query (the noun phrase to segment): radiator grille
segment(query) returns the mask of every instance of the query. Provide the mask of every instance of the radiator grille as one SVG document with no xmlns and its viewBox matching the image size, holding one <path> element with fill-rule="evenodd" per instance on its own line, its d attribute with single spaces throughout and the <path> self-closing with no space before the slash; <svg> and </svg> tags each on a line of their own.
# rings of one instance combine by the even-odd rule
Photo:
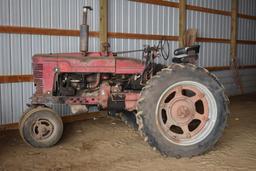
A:
<svg viewBox="0 0 256 171">
<path fill-rule="evenodd" d="M 43 64 L 33 64 L 33 71 L 34 81 L 36 88 L 36 94 L 42 94 L 43 92 Z"/>
</svg>

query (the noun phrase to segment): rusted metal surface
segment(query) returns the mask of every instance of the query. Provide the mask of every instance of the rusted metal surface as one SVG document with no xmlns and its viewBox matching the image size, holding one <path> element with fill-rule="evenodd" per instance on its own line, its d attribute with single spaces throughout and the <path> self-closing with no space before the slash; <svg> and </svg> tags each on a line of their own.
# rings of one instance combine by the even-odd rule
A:
<svg viewBox="0 0 256 171">
<path fill-rule="evenodd" d="M 140 93 L 126 93 L 125 100 L 125 109 L 129 111 L 133 111 L 137 109 L 136 108 L 137 102 L 140 97 Z"/>
<path fill-rule="evenodd" d="M 206 99 L 204 94 L 198 89 L 192 86 L 178 86 L 168 91 L 162 99 L 160 105 L 160 109 L 158 112 L 161 120 L 159 125 L 160 129 L 168 138 L 178 142 L 182 140 L 192 138 L 198 134 L 204 127 L 208 119 L 209 110 L 208 109 L 208 103 Z M 197 107 L 196 103 L 201 100 L 201 106 Z M 197 123 L 192 123 L 197 119 Z M 189 94 L 184 94 L 188 91 Z"/>
<path fill-rule="evenodd" d="M 143 63 L 139 60 L 125 58 L 125 59 L 117 57 L 111 56 L 112 54 L 108 54 L 109 56 L 104 56 L 107 54 L 98 52 L 93 53 L 88 53 L 88 56 L 84 57 L 83 54 L 79 53 L 46 55 L 35 55 L 33 58 L 34 73 L 34 77 L 35 83 L 39 85 L 38 87 L 37 94 L 51 94 L 53 86 L 54 77 L 56 73 L 69 72 L 73 73 L 77 72 L 90 73 L 104 73 L 127 74 L 138 74 L 143 72 L 144 68 Z"/>
<path fill-rule="evenodd" d="M 32 136 L 36 139 L 40 141 L 41 140 L 42 140 L 46 139 L 52 135 L 54 128 L 54 127 L 51 122 L 50 123 L 48 119 L 41 119 L 37 120 L 34 124 L 34 125 L 32 129 Z"/>
</svg>

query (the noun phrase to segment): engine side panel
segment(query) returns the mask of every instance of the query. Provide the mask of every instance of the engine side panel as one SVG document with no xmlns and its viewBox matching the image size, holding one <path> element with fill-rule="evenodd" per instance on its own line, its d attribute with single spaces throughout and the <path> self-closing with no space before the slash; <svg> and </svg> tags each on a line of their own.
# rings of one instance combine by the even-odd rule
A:
<svg viewBox="0 0 256 171">
<path fill-rule="evenodd" d="M 100 52 L 98 53 L 89 53 L 88 56 L 84 56 L 80 53 L 53 54 L 39 55 L 35 55 L 33 58 L 33 62 L 34 78 L 35 84 L 37 88 L 36 94 L 47 95 L 52 93 L 54 82 L 54 78 L 56 73 L 63 73 L 67 72 L 72 73 L 104 73 L 127 74 L 139 74 L 143 72 L 144 68 L 143 63 L 139 60 L 132 59 L 128 58 L 119 57 L 115 57 L 111 54 L 105 54 Z"/>
</svg>

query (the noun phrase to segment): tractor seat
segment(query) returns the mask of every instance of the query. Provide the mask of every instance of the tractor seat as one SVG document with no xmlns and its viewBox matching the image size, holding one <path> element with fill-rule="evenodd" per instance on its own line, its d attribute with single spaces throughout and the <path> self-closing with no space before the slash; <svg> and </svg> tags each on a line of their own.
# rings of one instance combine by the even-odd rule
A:
<svg viewBox="0 0 256 171">
<path fill-rule="evenodd" d="M 192 61 L 196 61 L 198 58 L 198 54 L 200 49 L 200 45 L 195 45 L 191 46 L 182 48 L 179 48 L 174 51 L 174 55 L 175 55 L 172 60 L 175 63 L 190 63 Z"/>
</svg>

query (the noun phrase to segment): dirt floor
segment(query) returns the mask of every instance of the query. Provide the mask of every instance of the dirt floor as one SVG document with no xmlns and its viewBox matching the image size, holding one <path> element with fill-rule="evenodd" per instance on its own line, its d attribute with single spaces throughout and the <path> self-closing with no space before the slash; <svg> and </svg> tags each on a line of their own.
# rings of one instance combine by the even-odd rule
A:
<svg viewBox="0 0 256 171">
<path fill-rule="evenodd" d="M 231 115 L 228 126 L 223 136 L 214 149 L 205 155 L 191 158 L 183 158 L 179 159 L 163 157 L 158 152 L 153 150 L 137 133 L 117 119 L 109 118 L 103 118 L 95 120 L 90 120 L 77 122 L 70 124 L 66 124 L 62 140 L 54 147 L 46 149 L 36 149 L 24 144 L 19 136 L 18 131 L 12 131 L 2 132 L 0 138 L 0 170 L 87 170 L 181 170 L 256 170 L 256 95 L 231 98 Z"/>
</svg>

